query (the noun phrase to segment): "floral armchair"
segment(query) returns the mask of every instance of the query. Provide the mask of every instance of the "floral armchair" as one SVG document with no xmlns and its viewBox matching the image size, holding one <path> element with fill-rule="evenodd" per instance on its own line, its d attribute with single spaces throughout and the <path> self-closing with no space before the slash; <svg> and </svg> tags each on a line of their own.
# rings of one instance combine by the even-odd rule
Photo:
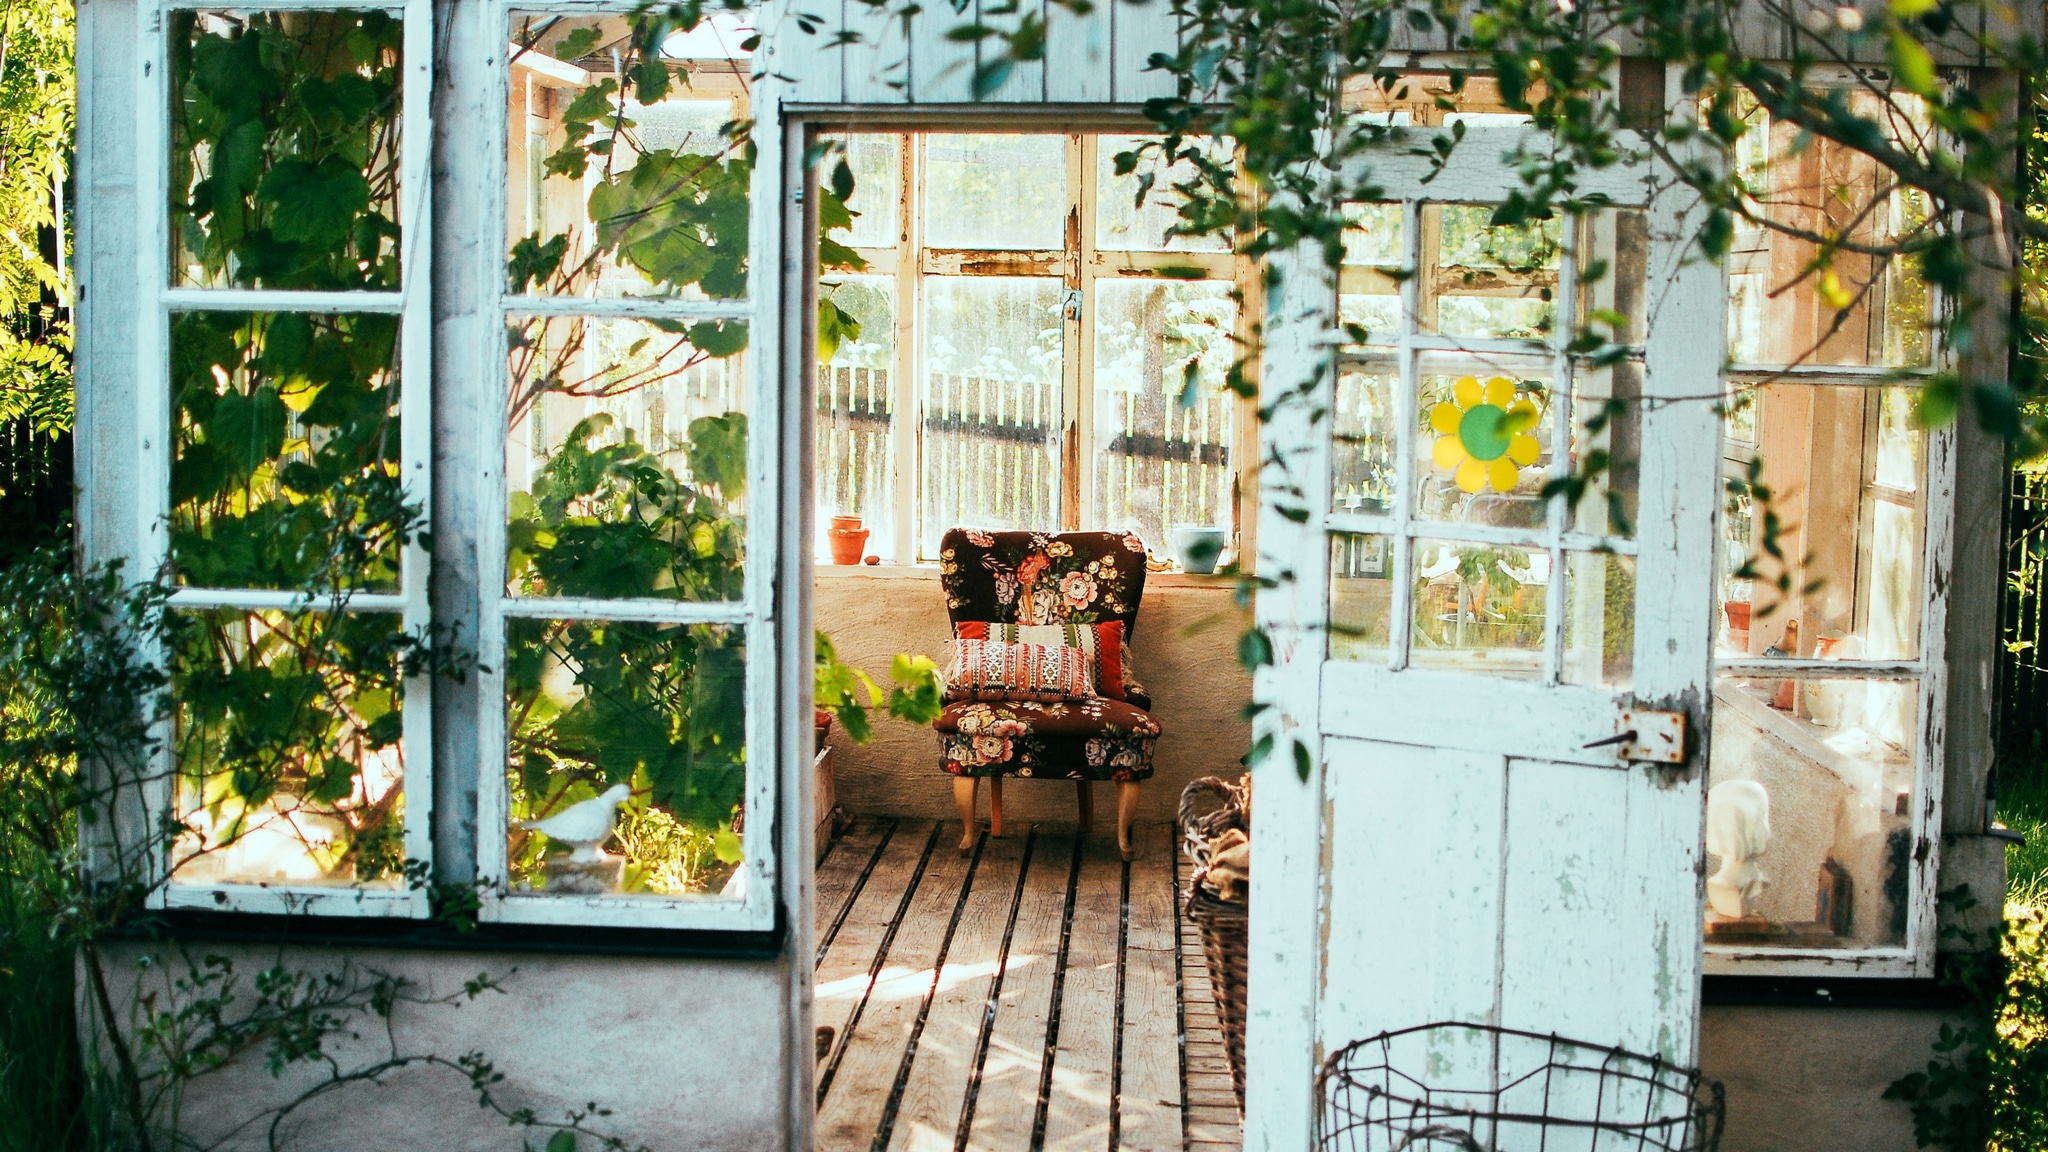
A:
<svg viewBox="0 0 2048 1152">
<path fill-rule="evenodd" d="M 1062 625 L 1097 657 L 1096 696 L 1078 700 L 962 698 L 955 690 L 934 726 L 941 740 L 941 764 L 952 776 L 963 825 L 962 851 L 973 846 L 977 780 L 990 778 L 990 834 L 1001 837 L 1001 786 L 1005 776 L 1077 781 L 1081 827 L 1092 825 L 1092 781 L 1107 780 L 1118 784 L 1118 847 L 1130 858 L 1129 828 L 1137 807 L 1140 783 L 1152 775 L 1154 743 L 1161 729 L 1149 713 L 1151 701 L 1124 658 L 1142 596 L 1146 570 L 1145 547 L 1136 535 L 1100 531 L 1058 534 L 953 528 L 942 537 L 940 552 L 941 577 L 952 625 Z"/>
</svg>

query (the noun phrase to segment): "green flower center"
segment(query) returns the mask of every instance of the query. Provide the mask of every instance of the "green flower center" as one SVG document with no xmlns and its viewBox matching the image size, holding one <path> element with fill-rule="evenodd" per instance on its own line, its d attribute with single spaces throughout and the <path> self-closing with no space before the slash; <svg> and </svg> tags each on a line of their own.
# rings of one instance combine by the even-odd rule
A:
<svg viewBox="0 0 2048 1152">
<path fill-rule="evenodd" d="M 1513 435 L 1508 426 L 1508 413 L 1503 408 L 1489 404 L 1479 404 L 1465 412 L 1458 427 L 1458 438 L 1471 457 L 1484 463 L 1499 458 L 1507 452 Z"/>
</svg>

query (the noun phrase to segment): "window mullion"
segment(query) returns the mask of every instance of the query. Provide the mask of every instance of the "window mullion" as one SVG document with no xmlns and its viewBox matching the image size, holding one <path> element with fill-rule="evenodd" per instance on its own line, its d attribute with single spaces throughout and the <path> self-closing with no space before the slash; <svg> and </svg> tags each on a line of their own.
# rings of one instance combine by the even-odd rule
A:
<svg viewBox="0 0 2048 1152">
<path fill-rule="evenodd" d="M 894 414 L 890 440 L 894 527 L 894 563 L 912 565 L 920 559 L 919 512 L 923 499 L 923 413 L 917 374 L 921 361 L 922 305 L 922 184 L 918 137 L 906 134 L 900 143 L 898 233 L 895 266 L 896 306 L 894 310 L 895 350 L 892 390 Z"/>
<path fill-rule="evenodd" d="M 1076 381 L 1074 405 L 1070 422 L 1077 448 L 1072 454 L 1077 466 L 1072 488 L 1077 494 L 1076 522 L 1089 527 L 1106 528 L 1100 508 L 1096 482 L 1095 376 L 1098 303 L 1096 297 L 1097 159 L 1100 137 L 1079 136 L 1069 166 L 1070 210 L 1079 225 L 1068 238 L 1067 259 L 1073 270 L 1068 286 L 1080 292 L 1079 322 L 1068 327 L 1078 338 L 1072 353 L 1068 356 Z"/>
<path fill-rule="evenodd" d="M 1062 284 L 1067 295 L 1063 299 L 1063 407 L 1060 479 L 1060 530 L 1077 531 L 1083 524 L 1086 467 L 1082 450 L 1092 428 L 1092 415 L 1084 391 L 1083 366 L 1088 326 L 1084 318 L 1093 304 L 1083 292 L 1083 270 L 1078 255 L 1084 229 L 1081 184 L 1089 179 L 1084 158 L 1090 139 L 1080 135 L 1069 135 L 1065 148 L 1067 212 L 1063 254 L 1067 268 Z"/>
</svg>

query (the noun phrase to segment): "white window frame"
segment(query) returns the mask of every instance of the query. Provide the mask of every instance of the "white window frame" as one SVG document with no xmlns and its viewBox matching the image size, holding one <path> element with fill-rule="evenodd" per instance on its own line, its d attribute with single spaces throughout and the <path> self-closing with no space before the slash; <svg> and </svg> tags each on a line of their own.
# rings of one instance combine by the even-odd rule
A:
<svg viewBox="0 0 2048 1152">
<path fill-rule="evenodd" d="M 1918 658 L 1908 660 L 1730 659 L 1716 654 L 1711 670 L 1715 681 L 1741 674 L 1773 677 L 1795 672 L 1812 678 L 1916 680 L 1919 685 L 1913 754 L 1915 777 L 1911 806 L 1913 846 L 1904 942 L 1898 945 L 1855 948 L 1771 948 L 1740 944 L 1706 944 L 1706 975 L 1820 977 L 1923 978 L 1936 974 L 1948 701 L 1946 646 L 1949 588 L 1953 567 L 1957 470 L 1954 424 L 1927 430 L 1920 482 L 1925 493 Z M 1956 355 L 1941 342 L 1939 328 L 1931 331 L 1927 366 L 1914 368 L 1851 365 L 1731 363 L 1724 373 L 1725 388 L 1794 384 L 1818 387 L 1919 387 L 1938 372 L 1956 367 Z M 1864 81 L 1856 69 L 1828 65 L 1809 72 L 1808 82 L 1817 87 L 1852 87 Z M 1934 285 L 1928 286 L 1931 317 L 1947 316 L 1951 305 Z M 1725 506 L 1716 494 L 1716 553 L 1723 547 Z M 1859 531 L 1870 482 L 1858 463 Z M 1722 262 L 1723 300 L 1729 299 L 1730 262 Z M 1724 439 L 1724 460 L 1739 451 L 1756 451 Z"/>
<path fill-rule="evenodd" d="M 732 319 L 749 325 L 747 399 L 749 472 L 744 596 L 738 601 L 604 600 L 507 596 L 505 589 L 506 492 L 501 467 L 489 466 L 469 504 L 479 509 L 480 709 L 476 841 L 481 920 L 496 923 L 763 932 L 774 929 L 778 902 L 776 833 L 781 634 L 775 606 L 783 518 L 781 353 L 783 349 L 781 250 L 788 175 L 776 80 L 756 69 L 748 99 L 755 119 L 747 296 L 730 300 L 571 297 L 509 292 L 505 285 L 509 83 L 507 32 L 514 12 L 586 16 L 631 14 L 633 3 L 598 0 L 490 0 L 484 20 L 496 32 L 485 108 L 492 110 L 487 166 L 473 176 L 494 191 L 478 245 L 480 283 L 494 286 L 498 326 L 484 325 L 474 356 L 490 386 L 478 430 L 484 461 L 504 460 L 503 397 L 508 375 L 504 325 L 538 317 Z M 505 623 L 518 617 L 725 625 L 745 628 L 747 685 L 744 853 L 745 895 L 739 898 L 518 893 L 510 889 L 506 834 L 509 818 L 504 707 Z"/>
<path fill-rule="evenodd" d="M 1706 944 L 1706 975 L 1932 977 L 1938 942 L 1938 905 L 1948 697 L 1946 649 L 1949 577 L 1953 570 L 1956 477 L 1956 436 L 1952 425 L 1926 431 L 1921 480 L 1925 494 L 1918 658 L 1911 659 L 1733 659 L 1716 654 L 1711 670 L 1716 681 L 1739 674 L 1773 678 L 1794 672 L 1810 678 L 1914 680 L 1918 683 L 1911 824 L 1913 840 L 1905 939 L 1901 945 L 1854 948 L 1771 948 L 1740 944 Z M 1810 365 L 1732 365 L 1725 374 L 1729 388 L 1792 384 L 1817 387 L 1916 387 L 1938 369 Z M 1866 501 L 1870 485 L 1858 463 L 1859 505 Z M 1722 545 L 1721 519 L 1727 510 L 1716 500 L 1717 551 Z M 1951 358 L 1945 349 L 1935 348 L 1932 359 L 1938 366 Z M 1937 316 L 1945 305 L 1937 298 L 1930 302 Z M 1730 441 L 1723 459 L 1737 447 Z"/>
<path fill-rule="evenodd" d="M 169 18 L 174 12 L 220 10 L 224 5 L 178 0 L 139 4 L 141 72 L 136 159 L 143 209 L 139 225 L 137 357 L 142 369 L 134 416 L 143 433 L 135 538 L 142 543 L 134 575 L 165 571 L 172 443 L 169 380 L 170 317 L 174 312 L 209 311 L 394 314 L 399 316 L 400 464 L 408 496 L 431 516 L 431 173 L 434 10 L 430 0 L 358 5 L 348 10 L 389 12 L 403 18 L 400 132 L 400 287 L 398 291 L 300 291 L 172 287 L 170 263 Z M 157 861 L 155 904 L 167 909 L 343 916 L 419 917 L 428 913 L 427 894 L 402 883 L 397 889 L 333 885 L 200 884 L 178 882 L 168 857 Z M 423 674 L 407 678 L 403 699 L 405 849 L 408 860 L 431 864 L 433 811 L 431 677 Z M 403 549 L 400 592 L 349 594 L 348 612 L 398 613 L 407 633 L 424 634 L 429 626 L 429 555 L 417 536 Z M 328 601 L 300 591 L 178 587 L 167 598 L 172 609 L 326 610 Z M 177 779 L 169 720 L 156 726 L 157 746 L 145 801 L 154 811 L 173 811 Z M 267 0 L 252 11 L 335 11 L 350 7 L 330 0 Z"/>
<path fill-rule="evenodd" d="M 1150 125 L 1068 131 L 1026 119 L 994 120 L 977 118 L 966 123 L 887 128 L 849 124 L 845 132 L 900 137 L 896 199 L 898 243 L 888 247 L 849 246 L 869 264 L 865 274 L 894 280 L 894 353 L 889 386 L 892 548 L 882 561 L 898 566 L 935 565 L 938 557 L 919 554 L 925 475 L 920 382 L 923 378 L 923 282 L 929 276 L 1022 275 L 1013 271 L 975 272 L 941 266 L 960 251 L 928 248 L 923 242 L 924 139 L 932 135 L 970 133 L 1062 136 L 1065 143 L 1065 204 L 1077 221 L 1078 239 L 1051 250 L 975 249 L 973 257 L 1033 268 L 1032 275 L 1058 276 L 1067 290 L 1080 292 L 1079 319 L 1064 322 L 1069 351 L 1064 354 L 1057 523 L 1045 531 L 1071 531 L 1103 527 L 1097 501 L 1097 477 L 1089 453 L 1094 440 L 1096 394 L 1094 390 L 1097 286 L 1103 280 L 1140 279 L 1167 285 L 1177 280 L 1158 274 L 1164 268 L 1203 268 L 1205 281 L 1229 283 L 1239 295 L 1233 336 L 1247 339 L 1250 319 L 1260 311 L 1261 287 L 1250 260 L 1229 251 L 1100 249 L 1096 246 L 1100 142 L 1104 136 L 1150 136 Z M 1229 448 L 1231 550 L 1249 572 L 1257 499 L 1245 462 L 1257 458 L 1256 401 L 1239 397 L 1233 406 Z M 819 121 L 820 131 L 839 133 L 829 118 Z M 1171 545 L 1164 539 L 1150 542 L 1164 553 Z M 828 563 L 820 547 L 814 544 L 819 564 Z M 821 521 L 831 510 L 821 506 L 815 512 Z"/>
</svg>

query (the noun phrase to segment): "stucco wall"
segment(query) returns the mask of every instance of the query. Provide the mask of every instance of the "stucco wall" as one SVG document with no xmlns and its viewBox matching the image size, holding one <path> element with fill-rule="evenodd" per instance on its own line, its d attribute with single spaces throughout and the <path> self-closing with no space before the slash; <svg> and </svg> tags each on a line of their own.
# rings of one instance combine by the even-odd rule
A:
<svg viewBox="0 0 2048 1152">
<path fill-rule="evenodd" d="M 1249 744 L 1249 726 L 1241 717 L 1251 693 L 1250 679 L 1237 660 L 1236 647 L 1247 617 L 1236 609 L 1231 586 L 1215 579 L 1155 574 L 1148 578 L 1131 648 L 1135 672 L 1155 700 L 1153 714 L 1163 728 L 1155 756 L 1155 775 L 1143 788 L 1140 821 L 1172 821 L 1182 785 L 1203 775 L 1237 776 Z M 924 653 L 944 662 L 950 627 L 936 569 L 838 568 L 819 566 L 814 586 L 814 620 L 832 639 L 842 659 L 865 669 L 886 686 L 889 661 L 898 652 Z M 838 804 L 849 812 L 945 818 L 955 815 L 949 777 L 938 767 L 936 739 L 930 730 L 882 718 L 872 744 L 857 748 L 835 726 L 834 735 Z M 1005 821 L 1073 821 L 1076 798 L 1071 784 L 1012 780 L 1004 788 Z M 1115 801 L 1109 785 L 1102 785 L 1096 799 L 1098 826 L 1113 818 Z"/>
<path fill-rule="evenodd" d="M 1907 1073 L 1925 1068 L 1945 1015 L 1937 1010 L 1901 1008 L 1790 1008 L 1713 1005 L 1702 1011 L 1701 1066 L 1706 1076 L 1723 1082 L 1727 1096 L 1727 1127 L 1720 1152 L 1912 1152 L 1917 1148 L 1907 1106 L 1881 1098 L 1886 1086 Z"/>
<path fill-rule="evenodd" d="M 394 1054 L 457 1057 L 480 1051 L 504 1076 L 492 1092 L 508 1109 L 531 1108 L 545 1120 L 597 1103 L 614 1114 L 591 1123 L 635 1148 L 761 1152 L 785 1147 L 787 973 L 782 962 L 412 951 L 350 947 L 352 981 L 377 970 L 406 978 L 410 997 L 455 997 L 456 1004 L 397 1004 L 389 1038 L 375 1015 L 358 1011 L 325 1046 L 343 1071 L 362 1068 Z M 522 1135 L 544 1148 L 549 1132 L 511 1129 L 498 1114 L 481 1109 L 464 1073 L 447 1067 L 411 1066 L 371 1083 L 355 1083 L 320 1095 L 284 1119 L 279 1146 L 297 1152 L 368 1152 L 373 1149 L 496 1152 L 519 1148 Z M 325 1067 L 301 1064 L 281 1078 L 270 1075 L 261 1046 L 191 1083 L 180 1108 L 181 1133 L 196 1146 L 235 1151 L 266 1148 L 273 1111 L 329 1077 Z M 338 951 L 190 942 L 190 957 L 223 956 L 234 963 L 241 1008 L 253 1007 L 256 974 L 271 966 L 314 972 L 339 972 Z M 141 948 L 117 945 L 108 952 L 116 1004 L 140 980 L 167 1007 L 163 979 L 187 975 L 183 960 L 140 968 Z M 464 982 L 487 973 L 503 987 L 470 1000 L 462 995 Z"/>
</svg>

